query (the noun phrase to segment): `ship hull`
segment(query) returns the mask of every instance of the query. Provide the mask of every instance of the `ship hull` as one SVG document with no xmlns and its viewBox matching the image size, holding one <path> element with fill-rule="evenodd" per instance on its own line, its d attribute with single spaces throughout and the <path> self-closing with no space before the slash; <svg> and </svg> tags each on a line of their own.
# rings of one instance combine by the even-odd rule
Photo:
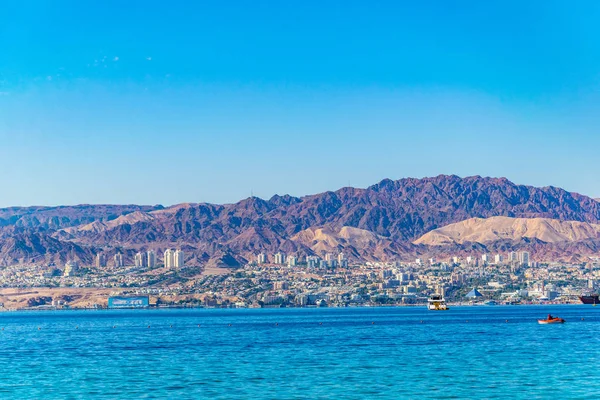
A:
<svg viewBox="0 0 600 400">
<path fill-rule="evenodd" d="M 549 319 L 543 320 L 538 320 L 538 323 L 541 324 L 561 324 L 565 322 L 565 320 L 561 318 L 555 318 L 548 320 Z"/>
<path fill-rule="evenodd" d="M 449 309 L 449 307 L 448 306 L 444 304 L 438 305 L 430 305 L 432 304 L 428 305 L 428 310 L 433 311 L 444 311 Z"/>
<path fill-rule="evenodd" d="M 584 304 L 600 304 L 600 296 L 598 295 L 589 295 L 587 296 L 579 296 L 580 301 Z"/>
</svg>

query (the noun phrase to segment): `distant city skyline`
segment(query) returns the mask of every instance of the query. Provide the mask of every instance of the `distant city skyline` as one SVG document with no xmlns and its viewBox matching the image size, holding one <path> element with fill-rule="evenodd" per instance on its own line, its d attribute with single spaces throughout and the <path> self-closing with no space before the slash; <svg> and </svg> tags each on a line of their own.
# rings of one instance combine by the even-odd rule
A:
<svg viewBox="0 0 600 400">
<path fill-rule="evenodd" d="M 385 179 L 444 175 L 505 177 L 518 184 L 559 187 L 593 197 L 600 197 L 600 163 L 596 162 L 600 139 L 600 25 L 600 4 L 589 0 L 576 3 L 507 1 L 498 4 L 469 1 L 450 4 L 442 1 L 409 4 L 353 2 L 251 3 L 192 2 L 185 5 L 110 1 L 94 3 L 58 0 L 54 2 L 32 1 L 7 4 L 0 18 L 0 120 L 0 207 L 38 205 L 109 204 L 174 204 L 186 202 L 233 203 L 252 195 L 267 199 L 276 194 L 307 195 L 349 186 L 366 187 Z"/>
</svg>

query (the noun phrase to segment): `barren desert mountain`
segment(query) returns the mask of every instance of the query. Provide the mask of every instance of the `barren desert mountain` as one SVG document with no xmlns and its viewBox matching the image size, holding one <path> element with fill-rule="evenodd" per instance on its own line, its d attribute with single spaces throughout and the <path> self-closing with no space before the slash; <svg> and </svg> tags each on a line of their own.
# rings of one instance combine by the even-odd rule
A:
<svg viewBox="0 0 600 400">
<path fill-rule="evenodd" d="M 58 239 L 51 236 L 48 232 L 43 230 L 39 231 L 20 227 L 11 226 L 0 230 L 0 265 L 10 265 L 17 262 L 25 264 L 50 265 L 53 264 L 61 265 L 69 258 L 73 255 L 77 256 L 79 260 L 91 262 L 97 249 L 89 246 L 81 246 L 75 243 Z"/>
<path fill-rule="evenodd" d="M 393 254 L 410 254 L 414 253 L 389 239 L 378 235 L 366 230 L 347 226 L 339 228 L 326 227 L 318 228 L 309 228 L 300 232 L 292 237 L 291 240 L 304 246 L 312 251 L 312 253 L 320 255 L 330 253 L 335 255 L 340 252 L 344 252 L 347 257 L 358 259 L 366 259 L 378 261 L 390 259 Z"/>
<path fill-rule="evenodd" d="M 301 243 L 318 253 L 331 253 L 338 252 L 344 245 L 361 248 L 375 247 L 380 242 L 385 239 L 379 237 L 371 232 L 357 228 L 347 227 L 343 227 L 339 229 L 325 228 L 309 228 L 300 232 L 292 237 L 291 240 Z"/>
<path fill-rule="evenodd" d="M 139 211 L 135 211 L 128 214 L 122 215 L 115 219 L 104 222 L 99 220 L 97 220 L 89 224 L 81 225 L 64 229 L 68 233 L 76 234 L 79 232 L 87 232 L 98 233 L 115 228 L 121 225 L 131 225 L 140 222 L 148 222 L 153 220 L 155 218 L 149 213 Z"/>
<path fill-rule="evenodd" d="M 57 207 L 0 208 L 0 258 L 3 265 L 34 260 L 47 260 L 46 248 L 52 249 L 53 260 L 64 261 L 66 255 L 74 253 L 87 263 L 98 252 L 104 252 L 109 256 L 117 251 L 122 252 L 129 258 L 137 251 L 151 248 L 160 252 L 169 247 L 184 247 L 190 260 L 203 263 L 237 265 L 248 261 L 261 251 L 272 254 L 279 251 L 300 256 L 313 255 L 323 256 L 323 252 L 344 251 L 351 259 L 374 260 L 390 260 L 422 254 L 467 251 L 465 238 L 484 241 L 487 248 L 502 246 L 502 250 L 524 246 L 541 253 L 548 249 L 555 255 L 593 252 L 595 248 L 594 225 L 600 223 L 600 203 L 592 198 L 553 187 L 540 188 L 515 184 L 504 178 L 441 176 L 419 179 L 384 180 L 365 189 L 347 187 L 337 190 L 303 197 L 275 196 L 267 200 L 251 197 L 232 204 L 183 203 L 171 207 L 126 205 L 89 205 Z M 453 230 L 434 231 L 473 218 L 485 219 L 504 217 L 523 220 L 538 219 L 544 220 L 516 224 L 493 222 L 504 228 L 466 228 L 481 223 L 467 222 L 458 241 L 450 234 Z M 49 246 L 23 246 L 9 250 L 7 242 L 14 239 L 14 228 L 20 228 L 19 234 Z M 568 246 L 555 240 L 573 238 Z M 418 239 L 429 232 L 433 233 L 423 239 Z"/>
<path fill-rule="evenodd" d="M 456 244 L 462 244 L 467 242 L 486 243 L 508 240 L 520 240 L 524 238 L 537 239 L 546 243 L 574 242 L 600 238 L 600 224 L 591 224 L 586 222 L 570 221 L 563 221 L 545 218 L 530 218 L 492 217 L 488 218 L 473 218 L 430 231 L 412 243 L 433 246 Z"/>
<path fill-rule="evenodd" d="M 87 205 L 66 206 L 48 207 L 44 206 L 22 207 L 9 207 L 0 209 L 0 227 L 5 226 L 20 226 L 30 228 L 42 228 L 57 229 L 87 224 L 96 221 L 109 221 L 117 218 L 122 215 L 126 215 L 135 211 L 143 211 L 145 212 L 162 209 L 162 206 L 117 205 Z"/>
</svg>

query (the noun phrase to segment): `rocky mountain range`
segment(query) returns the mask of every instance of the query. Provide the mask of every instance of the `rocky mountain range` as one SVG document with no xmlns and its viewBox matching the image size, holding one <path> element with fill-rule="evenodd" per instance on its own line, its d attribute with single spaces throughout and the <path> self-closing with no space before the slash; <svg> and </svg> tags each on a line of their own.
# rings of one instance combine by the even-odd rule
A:
<svg viewBox="0 0 600 400">
<path fill-rule="evenodd" d="M 234 267 L 246 262 L 262 251 L 272 254 L 278 251 L 301 256 L 343 251 L 352 259 L 383 261 L 430 255 L 440 257 L 478 252 L 495 252 L 528 249 L 539 259 L 583 260 L 597 252 L 600 246 L 595 224 L 600 223 L 600 202 L 589 197 L 554 187 L 540 188 L 515 184 L 504 178 L 465 177 L 441 175 L 433 178 L 391 180 L 387 179 L 365 189 L 346 187 L 336 191 L 301 197 L 275 196 L 268 200 L 252 197 L 233 204 L 186 203 L 169 207 L 126 205 L 90 205 L 51 207 L 15 207 L 0 209 L 0 265 L 20 263 L 61 264 L 71 257 L 90 264 L 95 254 L 102 251 L 109 256 L 121 251 L 129 262 L 136 251 L 151 249 L 161 252 L 166 248 L 181 248 L 187 253 L 186 263 Z M 536 230 L 544 233 L 530 234 Z"/>
</svg>

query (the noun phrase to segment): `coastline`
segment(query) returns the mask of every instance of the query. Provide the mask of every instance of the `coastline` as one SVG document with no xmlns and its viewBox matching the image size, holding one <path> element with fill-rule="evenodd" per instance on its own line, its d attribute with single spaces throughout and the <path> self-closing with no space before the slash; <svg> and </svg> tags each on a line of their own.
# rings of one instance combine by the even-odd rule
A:
<svg viewBox="0 0 600 400">
<path fill-rule="evenodd" d="M 427 304 L 399 304 L 397 305 L 367 305 L 333 306 L 322 307 L 314 306 L 299 306 L 277 307 L 268 306 L 264 307 L 227 307 L 205 306 L 164 306 L 158 307 L 154 306 L 144 307 L 121 307 L 117 308 L 99 307 L 30 307 L 15 309 L 0 308 L 0 314 L 4 313 L 23 312 L 63 312 L 86 311 L 108 312 L 119 311 L 149 311 L 172 310 L 287 310 L 303 310 L 316 309 L 325 310 L 330 309 L 334 310 L 339 309 L 379 309 L 402 308 L 427 308 Z M 552 303 L 535 303 L 503 304 L 488 305 L 481 303 L 448 303 L 449 309 L 446 311 L 450 311 L 454 308 L 492 308 L 519 307 L 585 306 L 594 307 L 594 305 L 570 302 Z M 437 313 L 435 310 L 430 312 Z"/>
</svg>

